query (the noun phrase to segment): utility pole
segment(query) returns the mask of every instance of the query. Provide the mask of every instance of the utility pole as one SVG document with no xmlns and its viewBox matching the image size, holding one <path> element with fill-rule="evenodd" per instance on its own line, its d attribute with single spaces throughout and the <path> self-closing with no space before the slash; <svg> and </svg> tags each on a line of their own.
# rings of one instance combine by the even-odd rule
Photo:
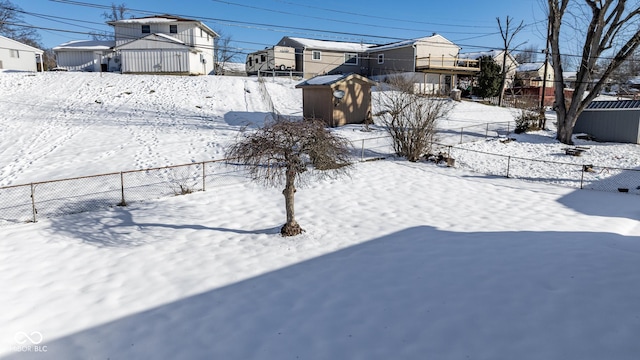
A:
<svg viewBox="0 0 640 360">
<path fill-rule="evenodd" d="M 546 45 L 543 51 L 545 54 L 543 78 L 542 93 L 540 103 L 540 110 L 539 127 L 543 129 L 546 125 L 545 107 L 544 103 L 546 91 L 546 85 L 548 73 L 549 46 L 550 34 L 550 22 L 548 18 L 548 22 L 546 38 Z"/>
</svg>

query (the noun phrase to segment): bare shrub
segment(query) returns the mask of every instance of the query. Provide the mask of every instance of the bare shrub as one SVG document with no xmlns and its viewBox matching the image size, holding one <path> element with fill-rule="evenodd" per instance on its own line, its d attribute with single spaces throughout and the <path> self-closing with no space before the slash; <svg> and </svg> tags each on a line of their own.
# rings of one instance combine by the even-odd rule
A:
<svg viewBox="0 0 640 360">
<path fill-rule="evenodd" d="M 413 92 L 414 84 L 409 80 L 398 76 L 387 78 L 386 90 L 381 92 L 379 99 L 382 111 L 378 114 L 381 118 L 384 125 L 392 138 L 394 150 L 396 154 L 414 162 L 419 160 L 422 156 L 430 152 L 432 144 L 435 140 L 437 120 L 447 114 L 453 107 L 452 100 Z"/>
</svg>

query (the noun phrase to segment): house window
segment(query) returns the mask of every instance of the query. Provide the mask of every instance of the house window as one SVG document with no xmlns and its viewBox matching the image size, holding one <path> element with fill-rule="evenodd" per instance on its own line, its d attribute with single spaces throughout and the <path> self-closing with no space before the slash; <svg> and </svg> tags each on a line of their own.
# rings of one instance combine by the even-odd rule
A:
<svg viewBox="0 0 640 360">
<path fill-rule="evenodd" d="M 15 58 L 19 58 L 19 51 L 17 50 L 10 50 L 10 57 Z"/>
<path fill-rule="evenodd" d="M 152 32 L 150 30 L 150 25 L 142 25 L 142 31 L 143 35 L 144 33 L 148 33 Z"/>
<path fill-rule="evenodd" d="M 260 61 L 262 62 L 266 62 L 266 55 L 262 54 L 260 56 Z"/>
<path fill-rule="evenodd" d="M 204 37 L 204 34 L 203 29 L 200 29 L 200 37 Z"/>
<path fill-rule="evenodd" d="M 384 54 L 378 54 L 377 57 L 377 63 L 380 64 L 384 64 Z"/>
<path fill-rule="evenodd" d="M 344 63 L 347 64 L 353 65 L 357 65 L 358 63 L 358 58 L 356 53 L 345 53 L 344 55 L 345 59 Z"/>
<path fill-rule="evenodd" d="M 170 25 L 170 33 L 175 34 L 179 33 L 178 32 L 177 29 L 177 25 Z"/>
<path fill-rule="evenodd" d="M 319 51 L 315 50 L 317 51 L 312 51 L 312 60 L 321 60 L 321 51 Z"/>
</svg>

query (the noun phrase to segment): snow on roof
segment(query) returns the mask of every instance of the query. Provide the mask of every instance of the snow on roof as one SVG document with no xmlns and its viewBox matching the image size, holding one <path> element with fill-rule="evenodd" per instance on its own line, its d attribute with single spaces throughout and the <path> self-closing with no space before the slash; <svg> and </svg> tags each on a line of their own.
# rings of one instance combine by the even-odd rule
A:
<svg viewBox="0 0 640 360">
<path fill-rule="evenodd" d="M 348 73 L 346 74 L 322 75 L 314 77 L 296 85 L 296 88 L 308 86 L 327 85 L 331 85 L 340 81 L 352 78 L 353 77 L 357 78 L 365 82 L 368 82 L 373 85 L 375 82 L 367 78 L 357 74 L 353 73 Z"/>
<path fill-rule="evenodd" d="M 147 24 L 153 23 L 176 22 L 180 21 L 185 22 L 200 22 L 197 20 L 191 19 L 165 14 L 163 15 L 156 15 L 138 18 L 122 19 L 114 21 L 110 21 L 109 23 L 134 23 Z"/>
<path fill-rule="evenodd" d="M 62 44 L 53 48 L 53 50 L 107 50 L 115 46 L 115 41 L 109 41 L 87 40 L 74 40 Z"/>
<path fill-rule="evenodd" d="M 317 76 L 306 81 L 300 84 L 299 85 L 299 86 L 304 85 L 328 85 L 336 82 L 344 78 L 349 75 L 341 74 L 337 74 L 335 75 L 327 75 Z"/>
<path fill-rule="evenodd" d="M 640 85 L 640 76 L 636 76 L 638 77 L 634 77 L 628 80 L 627 83 L 631 85 Z"/>
<path fill-rule="evenodd" d="M 376 46 L 369 49 L 372 51 L 377 51 L 386 50 L 403 47 L 416 45 L 420 43 L 427 43 L 436 45 L 440 45 L 444 44 L 457 46 L 452 42 L 437 33 L 431 36 L 415 39 L 406 40 L 384 45 Z"/>
<path fill-rule="evenodd" d="M 332 41 L 312 39 L 292 37 L 287 37 L 291 40 L 299 43 L 307 48 L 325 50 L 348 51 L 358 52 L 362 52 L 371 47 L 375 45 L 373 44 L 358 43 L 346 42 Z"/>
<path fill-rule="evenodd" d="M 179 39 L 172 36 L 167 35 L 162 33 L 155 33 L 151 35 L 155 35 L 159 37 L 164 38 L 170 41 L 175 42 L 182 44 L 186 43 L 185 42 Z"/>
<path fill-rule="evenodd" d="M 461 59 L 471 59 L 475 60 L 485 56 L 489 56 L 493 58 L 494 58 L 501 54 L 503 52 L 500 50 L 489 50 L 491 51 L 475 52 L 465 53 L 461 53 L 457 56 Z"/>
<path fill-rule="evenodd" d="M 34 53 L 42 54 L 43 50 L 36 48 L 18 41 L 2 36 L 0 36 L 0 40 L 1 40 L 7 43 L 11 43 L 13 45 L 8 45 L 15 49 L 36 52 Z"/>
<path fill-rule="evenodd" d="M 198 24 L 201 28 L 205 29 L 210 33 L 217 37 L 219 35 L 205 24 L 198 20 L 185 18 L 180 17 L 166 14 L 138 18 L 124 19 L 113 21 L 106 22 L 108 24 L 114 26 L 117 24 L 152 24 L 159 23 L 182 22 L 193 22 Z"/>
<path fill-rule="evenodd" d="M 533 63 L 524 63 L 519 65 L 516 71 L 521 72 L 532 71 L 536 71 L 540 69 L 540 68 L 544 66 L 544 62 L 535 62 Z"/>
</svg>

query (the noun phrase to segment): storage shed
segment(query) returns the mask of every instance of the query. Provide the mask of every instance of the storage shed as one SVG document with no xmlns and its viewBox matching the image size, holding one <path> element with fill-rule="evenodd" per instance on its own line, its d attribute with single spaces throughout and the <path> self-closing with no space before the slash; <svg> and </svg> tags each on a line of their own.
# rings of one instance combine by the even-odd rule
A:
<svg viewBox="0 0 640 360">
<path fill-rule="evenodd" d="M 581 114 L 576 122 L 574 129 L 574 133 L 585 133 L 595 137 L 598 141 L 629 143 L 640 144 L 640 100 L 624 100 L 622 101 L 597 101 L 591 102 Z"/>
<path fill-rule="evenodd" d="M 338 75 L 326 75 L 314 77 L 295 86 L 303 91 L 303 117 L 308 118 L 322 119 L 329 126 L 333 127 L 364 122 L 371 119 L 371 87 L 377 84 L 373 81 L 358 74 L 342 74 Z"/>
<path fill-rule="evenodd" d="M 115 41 L 79 40 L 75 40 L 60 45 L 53 48 L 56 58 L 57 67 L 71 71 L 91 71 L 95 72 L 104 71 L 115 71 L 119 70 L 119 59 L 113 51 L 115 45 Z"/>
</svg>

